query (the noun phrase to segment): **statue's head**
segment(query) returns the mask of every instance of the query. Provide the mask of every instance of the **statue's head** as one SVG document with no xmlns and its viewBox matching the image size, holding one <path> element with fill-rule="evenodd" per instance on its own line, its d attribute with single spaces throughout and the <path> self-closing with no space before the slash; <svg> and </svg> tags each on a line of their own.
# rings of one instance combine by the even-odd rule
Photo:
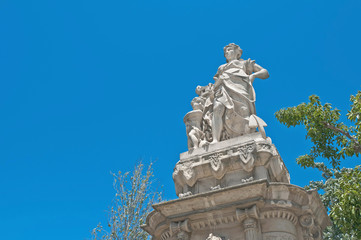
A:
<svg viewBox="0 0 361 240">
<path fill-rule="evenodd" d="M 231 43 L 224 47 L 224 56 L 226 57 L 227 61 L 228 62 L 233 60 L 240 59 L 241 55 L 242 55 L 243 51 L 239 46 L 233 43 Z"/>
<path fill-rule="evenodd" d="M 199 86 L 197 86 L 195 91 L 198 96 L 199 96 L 203 93 L 205 92 L 205 87 Z"/>
</svg>

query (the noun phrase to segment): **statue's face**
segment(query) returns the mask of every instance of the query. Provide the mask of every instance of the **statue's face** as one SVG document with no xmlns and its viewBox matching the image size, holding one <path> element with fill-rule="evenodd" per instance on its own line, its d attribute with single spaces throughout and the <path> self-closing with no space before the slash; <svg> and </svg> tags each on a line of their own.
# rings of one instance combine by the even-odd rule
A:
<svg viewBox="0 0 361 240">
<path fill-rule="evenodd" d="M 201 86 L 197 86 L 196 89 L 196 94 L 199 95 L 202 93 L 202 87 Z"/>
<path fill-rule="evenodd" d="M 238 53 L 239 54 L 234 48 L 230 47 L 229 47 L 225 49 L 224 54 L 228 62 L 234 60 L 238 59 L 237 58 Z"/>
</svg>

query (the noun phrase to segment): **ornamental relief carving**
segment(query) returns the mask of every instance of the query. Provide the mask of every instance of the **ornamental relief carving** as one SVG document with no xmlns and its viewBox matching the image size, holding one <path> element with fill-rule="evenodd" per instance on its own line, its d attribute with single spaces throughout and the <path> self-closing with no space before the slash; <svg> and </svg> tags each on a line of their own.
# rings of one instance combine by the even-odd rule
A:
<svg viewBox="0 0 361 240">
<path fill-rule="evenodd" d="M 161 240 L 165 240 L 171 238 L 171 235 L 169 231 L 164 231 L 166 232 L 162 233 L 161 238 Z"/>
<path fill-rule="evenodd" d="M 210 156 L 209 157 L 210 164 L 212 168 L 215 171 L 219 171 L 222 167 L 223 169 L 223 166 L 221 160 L 221 159 L 224 154 L 221 152 L 214 154 Z"/>
<path fill-rule="evenodd" d="M 285 219 L 291 222 L 295 225 L 296 225 L 298 220 L 297 219 L 296 215 L 288 211 L 282 210 L 275 210 L 271 211 L 267 211 L 262 213 L 262 217 L 266 219 L 276 218 L 280 218 Z"/>
<path fill-rule="evenodd" d="M 320 228 L 315 224 L 314 219 L 311 214 L 307 214 L 302 216 L 299 218 L 300 223 L 303 228 L 303 236 L 304 240 L 316 240 L 321 239 L 322 235 Z"/>
<path fill-rule="evenodd" d="M 271 151 L 272 147 L 270 144 L 264 143 L 260 143 L 256 145 L 258 145 L 258 151 L 262 150 Z"/>
<path fill-rule="evenodd" d="M 192 222 L 191 226 L 193 230 L 199 230 L 210 227 L 218 226 L 224 224 L 228 224 L 236 222 L 236 220 L 237 220 L 235 215 L 228 215 L 230 216 L 225 216 L 213 219 L 212 220 L 208 219 L 204 219 L 199 221 L 193 222 Z"/>
<path fill-rule="evenodd" d="M 238 148 L 239 154 L 240 159 L 243 164 L 244 170 L 248 172 L 252 171 L 254 166 L 254 158 L 253 153 L 255 150 L 255 145 L 253 144 L 248 144 Z"/>
</svg>

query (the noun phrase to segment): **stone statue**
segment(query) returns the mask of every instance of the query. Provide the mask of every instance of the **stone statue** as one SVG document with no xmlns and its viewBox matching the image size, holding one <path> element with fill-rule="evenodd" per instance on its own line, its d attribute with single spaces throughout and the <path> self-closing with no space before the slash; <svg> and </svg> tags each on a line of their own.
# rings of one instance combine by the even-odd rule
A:
<svg viewBox="0 0 361 240">
<path fill-rule="evenodd" d="M 242 50 L 238 45 L 232 43 L 224 47 L 224 56 L 226 57 L 227 63 L 220 66 L 214 78 L 215 82 L 204 87 L 198 86 L 196 89 L 197 96 L 191 102 L 193 110 L 185 116 L 184 121 L 187 127 L 188 145 L 189 149 L 197 148 L 206 145 L 210 143 L 214 143 L 246 134 L 255 132 L 257 127 L 266 140 L 266 136 L 263 127 L 267 125 L 263 120 L 256 116 L 255 103 L 255 93 L 252 85 L 255 78 L 265 79 L 269 77 L 268 71 L 257 64 L 252 60 L 241 60 Z"/>
<path fill-rule="evenodd" d="M 255 78 L 265 79 L 269 77 L 268 71 L 257 64 L 256 64 L 254 60 L 241 60 L 242 50 L 238 45 L 232 43 L 224 47 L 224 56 L 226 57 L 227 63 L 220 66 L 214 78 L 215 82 L 214 87 L 213 118 L 212 132 L 213 138 L 213 143 L 221 140 L 221 134 L 224 130 L 230 138 L 231 138 L 256 131 L 248 126 L 251 115 L 256 115 L 255 104 L 255 93 L 252 85 Z"/>
<path fill-rule="evenodd" d="M 204 87 L 200 86 L 197 86 L 196 91 L 198 97 L 195 97 L 191 102 L 192 107 L 193 111 L 189 112 L 184 118 L 184 121 L 186 125 L 186 130 L 188 138 L 188 149 L 198 148 L 208 142 L 205 139 L 205 132 L 201 130 L 203 125 L 202 122 L 204 118 L 203 113 L 205 109 L 209 104 L 209 99 L 208 99 L 210 95 L 212 90 L 213 84 L 209 84 L 209 85 Z M 209 129 L 207 132 L 207 137 L 211 134 Z M 209 115 L 207 119 L 210 126 L 210 120 Z"/>
</svg>

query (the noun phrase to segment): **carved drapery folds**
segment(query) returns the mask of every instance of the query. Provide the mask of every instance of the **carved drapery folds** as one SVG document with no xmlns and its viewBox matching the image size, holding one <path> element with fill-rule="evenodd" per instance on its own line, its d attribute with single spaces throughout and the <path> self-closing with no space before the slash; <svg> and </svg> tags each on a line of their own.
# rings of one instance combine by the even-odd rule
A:
<svg viewBox="0 0 361 240">
<path fill-rule="evenodd" d="M 261 134 L 262 138 L 266 139 L 264 128 L 267 124 L 260 118 L 256 116 L 255 103 L 255 93 L 253 87 L 253 81 L 257 78 L 265 79 L 269 77 L 268 71 L 257 64 L 252 59 L 245 60 L 241 59 L 242 51 L 238 45 L 231 43 L 224 48 L 224 52 L 227 62 L 219 67 L 217 73 L 213 78 L 215 83 L 211 83 L 206 86 L 197 86 L 196 91 L 197 96 L 191 102 L 193 110 L 186 114 L 184 118 L 188 140 L 188 146 L 189 150 L 244 135 L 256 132 L 257 127 Z"/>
<path fill-rule="evenodd" d="M 250 208 L 246 209 L 237 209 L 236 212 L 237 219 L 242 223 L 245 235 L 245 239 L 248 240 L 259 240 L 260 230 L 259 224 L 258 220 L 259 216 L 258 210 L 256 205 L 255 205 Z"/>
</svg>

